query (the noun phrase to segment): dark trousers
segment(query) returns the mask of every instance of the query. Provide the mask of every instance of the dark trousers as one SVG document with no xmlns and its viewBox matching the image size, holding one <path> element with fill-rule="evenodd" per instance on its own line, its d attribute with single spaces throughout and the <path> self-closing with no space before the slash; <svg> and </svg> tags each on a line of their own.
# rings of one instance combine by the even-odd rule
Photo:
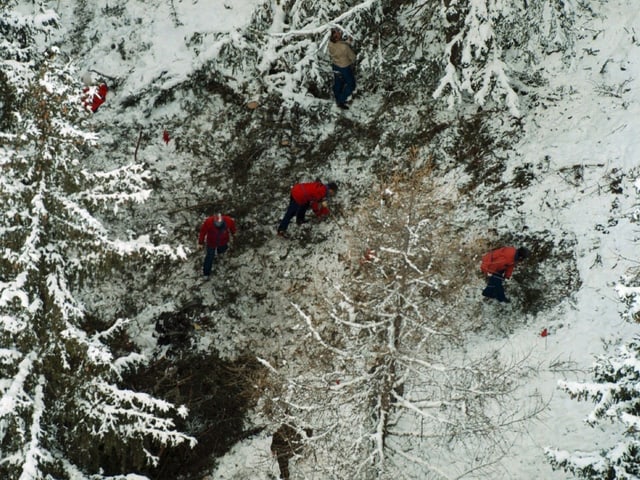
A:
<svg viewBox="0 0 640 480">
<path fill-rule="evenodd" d="M 503 284 L 504 279 L 502 275 L 498 274 L 493 274 L 488 277 L 487 281 L 487 285 L 481 294 L 486 297 L 495 299 L 500 302 L 510 302 L 506 297 Z"/>
<path fill-rule="evenodd" d="M 279 466 L 280 474 L 280 478 L 283 480 L 290 480 L 289 465 L 289 460 L 294 455 L 277 455 L 277 461 Z"/>
<path fill-rule="evenodd" d="M 206 253 L 203 266 L 203 274 L 208 277 L 211 273 L 212 268 L 215 256 L 222 254 L 228 249 L 227 245 L 216 247 L 218 248 L 211 247 L 207 245 L 206 248 Z"/>
<path fill-rule="evenodd" d="M 309 203 L 302 205 L 298 204 L 291 196 L 290 198 L 290 202 L 286 212 L 278 227 L 278 231 L 286 231 L 291 220 L 295 215 L 297 224 L 301 224 L 305 222 L 305 218 L 306 212 L 309 207 Z"/>
<path fill-rule="evenodd" d="M 337 105 L 338 104 L 345 104 L 348 98 L 353 92 L 355 90 L 356 84 L 354 70 L 353 66 L 350 66 L 342 68 L 335 65 L 332 65 L 334 76 L 333 90 Z"/>
</svg>

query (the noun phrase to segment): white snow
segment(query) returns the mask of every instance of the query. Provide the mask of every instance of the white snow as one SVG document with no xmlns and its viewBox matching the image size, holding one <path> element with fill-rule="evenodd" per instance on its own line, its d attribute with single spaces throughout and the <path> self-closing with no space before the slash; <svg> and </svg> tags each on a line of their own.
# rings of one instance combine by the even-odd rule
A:
<svg viewBox="0 0 640 480">
<path fill-rule="evenodd" d="M 514 148 L 508 164 L 510 170 L 529 162 L 537 168 L 536 183 L 527 189 L 523 205 L 503 211 L 489 227 L 509 231 L 523 226 L 558 237 L 564 232 L 576 241 L 575 251 L 582 285 L 574 298 L 567 298 L 554 310 L 529 320 L 506 338 L 496 338 L 488 333 L 469 340 L 468 350 L 482 352 L 498 346 L 506 356 L 530 355 L 530 363 L 539 367 L 521 393 L 523 405 L 535 391 L 550 402 L 541 419 L 528 424 L 526 434 L 517 438 L 495 479 L 564 479 L 567 474 L 552 471 L 544 457 L 544 449 L 589 450 L 613 445 L 622 428 L 615 425 L 592 429 L 583 424 L 592 406 L 575 402 L 557 388 L 558 381 L 590 381 L 593 358 L 640 333 L 640 325 L 624 318 L 621 298 L 632 297 L 631 313 L 640 312 L 640 287 L 621 284 L 630 270 L 638 266 L 636 218 L 640 185 L 640 89 L 640 43 L 635 32 L 640 28 L 640 9 L 634 0 L 613 0 L 592 5 L 602 13 L 584 23 L 585 34 L 575 46 L 575 56 L 568 68 L 558 55 L 550 57 L 544 68 L 549 79 L 548 94 L 535 109 L 528 111 L 517 103 L 506 77 L 507 66 L 496 59 L 491 72 L 502 85 L 511 111 L 523 115 L 526 135 Z M 270 2 L 255 0 L 149 2 L 127 1 L 125 17 L 135 24 L 108 24 L 98 15 L 89 27 L 100 32 L 94 44 L 74 60 L 81 70 L 95 70 L 124 80 L 118 92 L 111 94 L 100 114 L 110 119 L 109 104 L 141 91 L 151 83 L 164 90 L 186 79 L 191 72 L 217 56 L 220 45 L 217 33 L 232 33 L 245 24 L 256 7 Z M 268 480 L 276 474 L 277 466 L 269 451 L 270 431 L 241 443 L 225 456 L 211 478 Z M 111 245 L 122 253 L 155 248 L 146 236 Z M 146 148 L 146 158 L 163 157 L 166 162 L 181 161 L 170 148 L 164 149 L 158 132 L 156 145 Z M 612 193 L 605 179 L 621 171 L 623 194 Z M 141 45 L 139 50 L 123 59 L 116 46 L 124 39 L 128 45 Z M 453 84 L 455 92 L 465 88 L 450 70 L 440 85 Z M 186 45 L 197 31 L 204 40 L 198 54 Z M 316 338 L 322 337 L 301 307 L 293 305 Z M 19 400 L 8 395 L 0 403 L 0 412 Z M 258 359 L 271 370 L 280 369 L 269 358 Z M 74 12 L 63 6 L 59 13 L 62 22 Z M 166 255 L 185 258 L 188 252 L 165 250 Z M 571 177 L 573 169 L 579 169 L 583 178 L 574 184 Z M 2 290 L 2 302 L 13 300 L 12 290 Z M 234 345 L 215 345 L 225 352 L 233 352 Z M 179 113 L 167 106 L 163 112 L 167 117 Z M 292 461 L 292 472 L 297 462 L 313 462 L 313 458 Z M 315 256 L 306 261 L 321 263 L 323 257 Z M 551 333 L 547 338 L 539 336 L 544 327 Z M 279 14 L 274 29 L 284 24 Z M 491 35 L 478 25 L 479 34 Z M 332 165 L 333 171 L 340 171 L 342 165 Z M 145 198 L 149 192 L 141 191 L 137 194 Z M 282 335 L 286 330 L 274 325 Z M 238 337 L 237 342 L 252 341 Z"/>
</svg>

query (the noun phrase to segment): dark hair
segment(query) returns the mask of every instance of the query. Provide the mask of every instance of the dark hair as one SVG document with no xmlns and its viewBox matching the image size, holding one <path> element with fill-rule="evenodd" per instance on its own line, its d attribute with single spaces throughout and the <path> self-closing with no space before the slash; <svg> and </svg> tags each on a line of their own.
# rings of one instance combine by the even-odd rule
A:
<svg viewBox="0 0 640 480">
<path fill-rule="evenodd" d="M 334 193 L 337 193 L 338 191 L 338 186 L 336 182 L 330 182 L 326 185 L 329 190 L 333 190 Z"/>
<path fill-rule="evenodd" d="M 525 259 L 530 256 L 530 251 L 525 247 L 520 247 L 517 249 L 516 256 L 516 260 L 521 260 Z"/>
</svg>

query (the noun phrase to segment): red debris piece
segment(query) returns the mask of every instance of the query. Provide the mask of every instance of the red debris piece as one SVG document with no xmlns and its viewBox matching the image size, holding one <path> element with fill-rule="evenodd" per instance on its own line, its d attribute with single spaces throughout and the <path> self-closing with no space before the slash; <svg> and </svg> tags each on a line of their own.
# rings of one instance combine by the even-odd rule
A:
<svg viewBox="0 0 640 480">
<path fill-rule="evenodd" d="M 83 95 L 82 100 L 84 106 L 91 109 L 91 111 L 95 113 L 98 109 L 106 100 L 108 89 L 107 85 L 104 82 L 97 87 L 85 87 L 83 90 Z"/>
<path fill-rule="evenodd" d="M 540 336 L 543 337 L 547 337 L 549 334 L 548 330 L 546 329 L 548 328 L 545 328 L 541 331 Z"/>
<path fill-rule="evenodd" d="M 364 265 L 366 263 L 374 262 L 376 259 L 376 252 L 372 249 L 366 249 L 362 256 L 359 260 L 360 265 Z"/>
<path fill-rule="evenodd" d="M 164 130 L 163 133 L 162 137 L 165 144 L 168 144 L 170 140 L 169 132 L 166 130 Z"/>
</svg>

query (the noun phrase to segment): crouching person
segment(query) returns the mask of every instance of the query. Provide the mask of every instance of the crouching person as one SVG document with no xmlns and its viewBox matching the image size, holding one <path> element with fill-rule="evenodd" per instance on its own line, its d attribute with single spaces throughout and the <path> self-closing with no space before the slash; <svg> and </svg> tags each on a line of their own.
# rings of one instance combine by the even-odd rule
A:
<svg viewBox="0 0 640 480">
<path fill-rule="evenodd" d="M 529 250 L 524 247 L 517 248 L 510 246 L 500 248 L 487 253 L 482 257 L 481 270 L 487 277 L 487 285 L 483 290 L 482 295 L 488 298 L 496 299 L 497 301 L 509 303 L 510 301 L 505 294 L 503 283 L 505 279 L 510 279 L 514 269 L 517 264 L 529 256 Z"/>
<path fill-rule="evenodd" d="M 327 203 L 328 199 L 336 194 L 338 190 L 338 186 L 334 181 L 324 185 L 319 179 L 314 182 L 306 183 L 298 183 L 291 188 L 289 205 L 277 229 L 277 235 L 287 239 L 287 230 L 290 222 L 295 216 L 297 225 L 306 223 L 306 212 L 311 207 L 318 216 L 328 215 L 329 211 Z"/>
</svg>

